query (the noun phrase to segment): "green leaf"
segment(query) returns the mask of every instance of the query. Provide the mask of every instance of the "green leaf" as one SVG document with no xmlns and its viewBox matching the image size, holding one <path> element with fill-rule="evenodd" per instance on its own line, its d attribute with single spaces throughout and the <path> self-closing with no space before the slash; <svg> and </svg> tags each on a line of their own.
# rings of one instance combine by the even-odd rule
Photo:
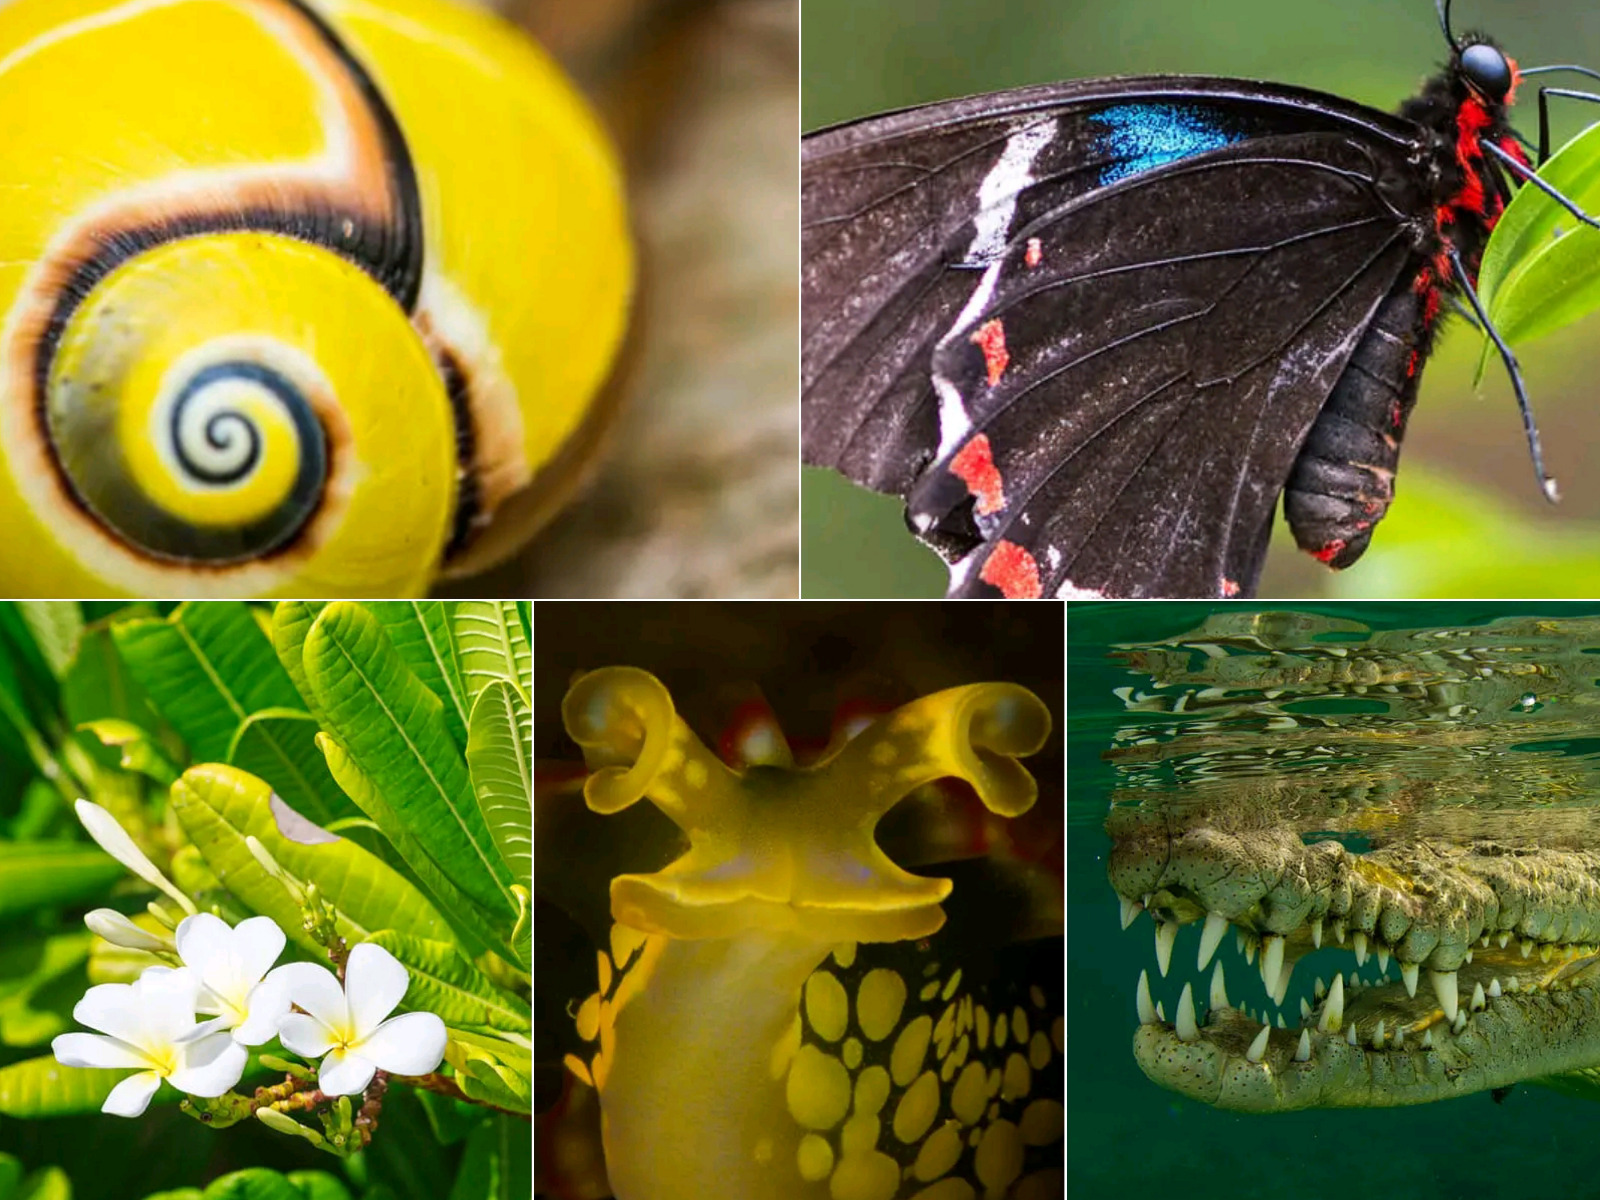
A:
<svg viewBox="0 0 1600 1200">
<path fill-rule="evenodd" d="M 321 825 L 360 813 L 333 778 L 315 740 L 320 728 L 315 718 L 301 710 L 279 708 L 252 713 L 239 728 L 226 758 L 231 764 L 270 783 L 273 788 L 293 809 Z"/>
<path fill-rule="evenodd" d="M 135 723 L 120 718 L 104 718 L 84 723 L 79 728 L 91 735 L 103 745 L 118 748 L 120 752 L 119 765 L 125 770 L 144 775 L 164 788 L 170 786 L 177 776 L 177 768 L 151 733 Z"/>
<path fill-rule="evenodd" d="M 173 1190 L 150 1194 L 143 1200 L 203 1200 L 203 1194 L 200 1188 L 194 1187 L 186 1187 Z"/>
<path fill-rule="evenodd" d="M 463 601 L 455 603 L 451 612 L 451 623 L 462 666 L 470 709 L 480 692 L 492 682 L 504 681 L 526 693 L 530 686 L 532 673 L 531 648 L 514 601 Z"/>
<path fill-rule="evenodd" d="M 35 1172 L 26 1179 L 17 1194 L 16 1200 L 71 1200 L 72 1188 L 70 1179 L 60 1167 L 50 1166 Z"/>
<path fill-rule="evenodd" d="M 240 726 L 251 714 L 267 708 L 299 708 L 299 696 L 278 660 L 272 645 L 245 604 L 220 602 L 186 603 L 165 619 L 142 619 L 114 624 L 113 636 L 130 672 L 183 740 L 195 762 L 224 760 Z"/>
<path fill-rule="evenodd" d="M 40 906 L 77 904 L 96 898 L 124 875 L 124 867 L 95 846 L 77 842 L 32 842 L 15 844 L 0 842 L 0 919 L 11 917 Z"/>
<path fill-rule="evenodd" d="M 455 605 L 439 601 L 383 601 L 368 606 L 388 634 L 396 650 L 422 683 L 441 699 L 445 720 L 457 745 L 464 748 L 467 738 L 467 723 L 471 705 L 463 678 L 455 637 L 451 627 L 450 609 Z"/>
<path fill-rule="evenodd" d="M 57 679 L 62 678 L 76 656 L 84 631 L 82 612 L 75 601 L 19 601 L 17 607 L 22 618 L 46 664 Z"/>
<path fill-rule="evenodd" d="M 11 1046 L 37 1046 L 71 1027 L 70 1010 L 87 987 L 84 969 L 93 939 L 86 930 L 55 934 L 14 935 L 0 942 L 0 1041 Z"/>
<path fill-rule="evenodd" d="M 453 1145 L 467 1137 L 485 1118 L 486 1112 L 482 1106 L 424 1090 L 418 1089 L 412 1093 L 426 1115 L 435 1137 L 440 1145 Z M 5 1200 L 4 1195 L 0 1192 L 0 1200 Z"/>
<path fill-rule="evenodd" d="M 1549 333 L 1600 308 L 1600 229 L 1585 226 L 1536 186 L 1523 184 L 1497 223 L 1486 247 L 1478 277 L 1478 292 L 1500 334 L 1510 344 L 1524 343 Z M 1594 125 L 1564 145 L 1539 172 L 1539 177 L 1589 213 L 1600 211 L 1600 125 Z M 1492 345 L 1485 339 L 1484 360 L 1494 353 Z"/>
<path fill-rule="evenodd" d="M 330 605 L 317 619 L 304 643 L 305 669 L 326 730 L 370 782 L 383 803 L 364 808 L 426 882 L 428 877 L 413 855 L 421 851 L 492 918 L 512 922 L 517 908 L 509 892 L 510 876 L 494 847 L 472 794 L 466 765 L 444 722 L 441 702 L 407 667 L 374 617 L 357 604 L 340 602 Z"/>
<path fill-rule="evenodd" d="M 469 1138 L 465 1155 L 449 1200 L 524 1200 L 532 1194 L 532 1128 L 530 1124 L 501 1113 L 474 1131 Z"/>
<path fill-rule="evenodd" d="M 512 1111 L 531 1112 L 531 1051 L 495 1037 L 452 1028 L 448 1030 L 446 1059 L 456 1070 L 456 1081 L 466 1095 Z"/>
<path fill-rule="evenodd" d="M 421 892 L 376 857 L 354 843 L 327 832 L 294 811 L 261 780 L 229 766 L 214 764 L 189 768 L 172 788 L 172 806 L 186 833 L 224 886 L 257 913 L 272 917 L 301 948 L 318 960 L 325 956 L 322 948 L 304 931 L 302 910 L 282 885 L 268 875 L 245 846 L 245 836 L 255 836 L 288 873 L 316 884 L 335 911 L 338 931 L 352 945 L 369 939 L 379 929 L 392 929 L 421 938 L 449 940 L 450 928 Z"/>
<path fill-rule="evenodd" d="M 271 639 L 277 656 L 304 702 L 316 713 L 315 700 L 304 670 L 303 649 L 305 638 L 326 603 L 313 601 L 286 601 L 278 604 L 273 613 Z"/>
<path fill-rule="evenodd" d="M 58 1063 L 52 1054 L 16 1062 L 0 1069 L 0 1114 L 22 1118 L 68 1116 L 97 1112 L 117 1083 L 134 1072 L 122 1069 L 107 1070 L 69 1067 Z M 159 1093 L 155 1102 L 162 1101 Z"/>
<path fill-rule="evenodd" d="M 305 1200 L 304 1193 L 278 1172 L 264 1168 L 250 1168 L 219 1177 L 204 1190 L 203 1200 Z"/>
<path fill-rule="evenodd" d="M 385 929 L 369 939 L 392 953 L 410 972 L 410 982 L 404 1001 L 410 1009 L 435 1012 L 450 1026 L 495 1029 L 526 1033 L 531 1031 L 531 1010 L 529 1004 L 495 986 L 453 944 L 410 937 Z"/>
<path fill-rule="evenodd" d="M 320 1171 L 303 1170 L 289 1172 L 286 1177 L 298 1190 L 305 1200 L 351 1200 L 349 1191 L 338 1178 L 326 1172 Z"/>
<path fill-rule="evenodd" d="M 531 711 L 522 693 L 505 681 L 494 681 L 480 693 L 472 713 L 466 756 L 478 806 L 495 844 L 514 881 L 532 883 L 531 823 L 532 819 L 532 736 Z"/>
<path fill-rule="evenodd" d="M 22 1163 L 12 1155 L 0 1152 L 0 1200 L 13 1200 L 16 1187 L 23 1175 Z"/>
</svg>

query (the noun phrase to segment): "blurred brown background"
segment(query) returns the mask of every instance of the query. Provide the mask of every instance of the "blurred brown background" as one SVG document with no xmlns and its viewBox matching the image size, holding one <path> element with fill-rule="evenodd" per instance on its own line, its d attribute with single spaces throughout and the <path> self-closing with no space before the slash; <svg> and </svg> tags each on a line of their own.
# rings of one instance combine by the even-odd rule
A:
<svg viewBox="0 0 1600 1200">
<path fill-rule="evenodd" d="M 797 330 L 798 0 L 477 0 L 517 21 L 558 57 L 596 105 L 624 155 L 639 242 L 642 290 L 621 385 L 625 402 L 599 470 L 585 492 L 518 558 L 490 574 L 450 584 L 446 593 L 570 597 L 790 597 L 798 591 Z"/>
</svg>

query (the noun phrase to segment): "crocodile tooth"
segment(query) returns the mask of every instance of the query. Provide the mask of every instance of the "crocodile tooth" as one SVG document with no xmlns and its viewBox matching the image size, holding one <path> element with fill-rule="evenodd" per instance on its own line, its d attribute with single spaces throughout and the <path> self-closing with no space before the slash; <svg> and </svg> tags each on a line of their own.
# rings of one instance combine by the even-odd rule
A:
<svg viewBox="0 0 1600 1200">
<path fill-rule="evenodd" d="M 1402 1025 L 1396 1029 L 1393 1041 L 1394 1049 L 1404 1049 L 1404 1038 L 1405 1030 Z"/>
<path fill-rule="evenodd" d="M 1421 1045 L 1425 1049 L 1432 1049 L 1434 1044 L 1432 1029 L 1431 1027 L 1424 1031 Z"/>
<path fill-rule="evenodd" d="M 1354 1046 L 1359 1045 L 1355 1023 L 1352 1023 L 1346 1030 L 1346 1040 L 1349 1045 Z"/>
<path fill-rule="evenodd" d="M 1243 953 L 1247 965 L 1255 962 L 1256 953 L 1258 948 L 1258 941 L 1253 936 L 1247 940 Z"/>
<path fill-rule="evenodd" d="M 1284 1003 L 1294 966 L 1294 960 L 1285 960 L 1271 990 L 1274 1003 L 1280 1006 Z"/>
<path fill-rule="evenodd" d="M 1314 997 L 1317 1001 L 1321 1001 L 1325 996 L 1327 992 L 1327 986 L 1319 975 L 1314 982 Z"/>
<path fill-rule="evenodd" d="M 1299 1000 L 1302 1022 L 1309 1017 L 1312 1011 L 1310 1004 L 1303 996 Z"/>
<path fill-rule="evenodd" d="M 1481 982 L 1477 982 L 1474 986 L 1474 990 L 1471 998 L 1470 1005 L 1472 1011 L 1482 1011 L 1486 1006 L 1486 1000 L 1484 991 Z"/>
<path fill-rule="evenodd" d="M 1372 1037 L 1372 1046 L 1376 1049 L 1382 1048 L 1384 1043 L 1385 1025 L 1384 1019 L 1380 1018 L 1374 1031 Z"/>
<path fill-rule="evenodd" d="M 1458 992 L 1456 971 L 1444 972 L 1430 970 L 1430 980 L 1446 1019 L 1454 1023 L 1458 1013 Z"/>
<path fill-rule="evenodd" d="M 1501 931 L 1497 936 L 1497 943 L 1500 949 L 1504 949 L 1507 945 L 1511 936 L 1510 931 Z"/>
<path fill-rule="evenodd" d="M 1245 931 L 1241 928 L 1235 927 L 1235 934 L 1236 950 L 1241 955 L 1245 954 L 1247 941 Z"/>
<path fill-rule="evenodd" d="M 1466 1011 L 1459 1011 L 1452 1023 L 1452 1031 L 1458 1035 L 1463 1031 L 1466 1026 L 1468 1017 Z"/>
<path fill-rule="evenodd" d="M 1551 959 L 1553 952 L 1553 944 L 1545 943 L 1540 946 L 1540 958 L 1542 963 L 1548 963 Z"/>
<path fill-rule="evenodd" d="M 1220 945 L 1229 923 L 1219 912 L 1209 912 L 1202 929 L 1197 962 L 1197 969 L 1203 971 L 1209 966 L 1214 955 Z"/>
<path fill-rule="evenodd" d="M 1380 968 L 1380 972 L 1386 974 L 1390 958 L 1390 952 L 1387 946 L 1380 944 L 1377 950 L 1377 960 Z"/>
<path fill-rule="evenodd" d="M 1141 903 L 1143 907 L 1148 909 L 1150 905 L 1153 893 L 1145 893 L 1141 898 Z"/>
<path fill-rule="evenodd" d="M 1179 925 L 1175 922 L 1157 921 L 1155 933 L 1155 948 L 1160 973 L 1164 978 L 1168 973 L 1172 952 Z"/>
<path fill-rule="evenodd" d="M 1521 939 L 1519 945 L 1521 956 L 1526 959 L 1530 956 L 1534 948 L 1534 943 L 1528 939 Z"/>
<path fill-rule="evenodd" d="M 1278 1028 L 1283 1029 L 1287 1028 L 1283 1014 L 1280 1012 L 1277 1016 L 1276 1020 Z"/>
<path fill-rule="evenodd" d="M 1156 1014 L 1158 1021 L 1162 1022 L 1166 1021 L 1164 1010 L 1164 1006 L 1162 1002 L 1156 1002 Z"/>
<path fill-rule="evenodd" d="M 1346 939 L 1346 927 L 1342 918 L 1334 921 L 1333 929 L 1337 943 L 1343 945 Z"/>
<path fill-rule="evenodd" d="M 1368 956 L 1368 942 L 1367 935 L 1363 932 L 1358 930 L 1353 935 L 1353 947 L 1357 966 L 1364 966 Z"/>
<path fill-rule="evenodd" d="M 1253 1063 L 1261 1063 L 1268 1045 L 1270 1033 L 1270 1027 L 1264 1025 L 1251 1043 L 1246 1052 L 1246 1059 Z"/>
<path fill-rule="evenodd" d="M 1480 948 L 1489 948 L 1490 944 L 1490 935 L 1485 931 L 1480 940 Z"/>
<path fill-rule="evenodd" d="M 1147 971 L 1141 970 L 1137 992 L 1137 1008 L 1140 1024 L 1152 1024 L 1157 1020 L 1157 1014 L 1150 995 Z"/>
<path fill-rule="evenodd" d="M 1494 977 L 1488 990 L 1487 995 L 1491 998 L 1499 998 L 1502 994 L 1502 989 L 1498 977 Z"/>
<path fill-rule="evenodd" d="M 1138 902 L 1132 898 L 1119 895 L 1121 910 L 1121 927 L 1124 931 L 1131 925 L 1143 908 Z"/>
<path fill-rule="evenodd" d="M 1410 997 L 1415 998 L 1419 979 L 1419 963 L 1402 963 L 1400 969 L 1402 980 Z"/>
<path fill-rule="evenodd" d="M 1464 951 L 1464 964 L 1470 965 L 1473 961 L 1474 953 L 1470 948 Z"/>
<path fill-rule="evenodd" d="M 1319 917 L 1311 923 L 1311 936 L 1314 947 L 1320 949 L 1322 944 L 1323 924 L 1322 918 Z"/>
<path fill-rule="evenodd" d="M 1213 1011 L 1229 1008 L 1229 1003 L 1225 988 L 1223 965 L 1219 959 L 1214 966 L 1210 988 L 1210 1005 Z"/>
<path fill-rule="evenodd" d="M 1294 1058 L 1295 1061 L 1302 1062 L 1309 1061 L 1311 1054 L 1309 1031 L 1302 1030 Z"/>
<path fill-rule="evenodd" d="M 1516 976 L 1509 976 L 1504 985 L 1504 990 L 1508 993 L 1519 991 L 1519 984 Z"/>
<path fill-rule="evenodd" d="M 1198 1039 L 1198 1033 L 1193 1006 L 1192 985 L 1186 983 L 1176 1008 L 1176 1034 L 1181 1041 L 1189 1042 Z"/>
<path fill-rule="evenodd" d="M 1349 972 L 1348 980 L 1349 986 L 1352 991 L 1359 990 L 1362 985 L 1360 978 L 1355 971 Z"/>
<path fill-rule="evenodd" d="M 1318 1029 L 1323 1033 L 1337 1032 L 1341 1025 L 1344 1005 L 1344 993 L 1343 976 L 1336 974 L 1318 1023 Z"/>
</svg>

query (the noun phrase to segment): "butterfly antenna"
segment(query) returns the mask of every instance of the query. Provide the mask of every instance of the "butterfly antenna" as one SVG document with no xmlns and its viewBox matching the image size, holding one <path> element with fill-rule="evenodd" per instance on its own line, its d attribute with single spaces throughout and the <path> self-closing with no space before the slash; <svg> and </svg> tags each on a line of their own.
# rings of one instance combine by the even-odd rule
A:
<svg viewBox="0 0 1600 1200">
<path fill-rule="evenodd" d="M 1450 17 L 1450 0 L 1436 0 L 1436 8 L 1439 18 L 1441 27 L 1448 42 L 1454 51 L 1459 52 L 1461 48 L 1451 30 Z"/>
<path fill-rule="evenodd" d="M 1529 68 L 1519 68 L 1517 73 L 1521 76 L 1528 76 L 1559 72 L 1570 72 L 1580 74 L 1591 78 L 1600 79 L 1600 71 L 1582 66 L 1567 64 L 1553 64 Z"/>
</svg>

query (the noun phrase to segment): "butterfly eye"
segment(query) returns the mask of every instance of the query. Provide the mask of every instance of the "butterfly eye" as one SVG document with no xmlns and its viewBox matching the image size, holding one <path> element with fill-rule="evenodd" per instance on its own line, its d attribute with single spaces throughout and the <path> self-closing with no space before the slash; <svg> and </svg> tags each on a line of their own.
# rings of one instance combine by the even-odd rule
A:
<svg viewBox="0 0 1600 1200">
<path fill-rule="evenodd" d="M 1510 65 L 1504 54 L 1495 47 L 1486 43 L 1478 43 L 1466 47 L 1461 53 L 1461 71 L 1474 89 L 1492 101 L 1503 100 L 1512 87 L 1512 75 Z"/>
</svg>

